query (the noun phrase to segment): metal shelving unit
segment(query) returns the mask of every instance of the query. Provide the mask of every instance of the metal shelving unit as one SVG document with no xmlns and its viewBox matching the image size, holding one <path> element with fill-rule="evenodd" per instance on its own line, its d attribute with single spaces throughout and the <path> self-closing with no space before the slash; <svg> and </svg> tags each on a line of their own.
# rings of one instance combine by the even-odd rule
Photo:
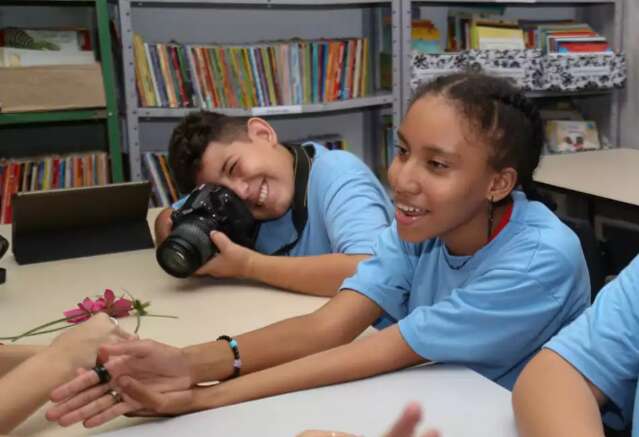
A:
<svg viewBox="0 0 639 437">
<path fill-rule="evenodd" d="M 308 10 L 309 13 L 320 8 L 335 8 L 357 6 L 385 5 L 390 6 L 392 13 L 393 86 L 391 92 L 376 92 L 374 95 L 350 100 L 306 105 L 259 107 L 247 109 L 239 108 L 217 108 L 213 110 L 230 115 L 247 116 L 265 116 L 272 117 L 296 115 L 339 113 L 341 111 L 367 111 L 387 107 L 392 108 L 393 122 L 395 127 L 399 125 L 401 115 L 402 91 L 400 84 L 400 55 L 401 51 L 400 38 L 400 12 L 402 0 L 319 0 L 312 3 L 306 0 L 242 0 L 238 1 L 218 0 L 118 0 L 124 74 L 126 117 L 129 159 L 132 180 L 142 179 L 140 127 L 141 122 L 163 119 L 177 119 L 200 108 L 153 108 L 139 107 L 135 79 L 133 47 L 133 13 L 135 8 L 148 7 L 186 8 L 201 7 L 208 8 L 218 6 L 228 7 L 253 5 L 268 8 L 274 6 Z M 366 154 L 372 156 L 377 154 L 368 148 L 377 144 L 375 138 L 377 129 L 372 121 L 364 122 Z M 369 30 L 377 24 L 374 17 L 363 18 L 363 28 Z M 378 55 L 376 48 L 371 40 L 370 57 Z"/>
<path fill-rule="evenodd" d="M 29 1 L 9 1 L 5 4 L 36 5 L 53 5 L 57 6 L 72 5 L 83 5 L 95 7 L 98 38 L 97 44 L 101 62 L 106 102 L 106 108 L 14 113 L 0 113 L 0 125 L 14 125 L 40 123 L 67 122 L 105 120 L 106 126 L 112 177 L 113 182 L 120 182 L 124 181 L 118 107 L 114 75 L 114 67 L 112 54 L 111 37 L 109 27 L 110 23 L 107 0 L 33 0 Z"/>
<path fill-rule="evenodd" d="M 579 18 L 597 25 L 602 33 L 606 35 L 614 48 L 622 51 L 623 31 L 623 6 L 624 0 L 581 0 L 577 1 L 561 0 L 483 0 L 471 3 L 479 5 L 484 4 L 488 5 L 493 4 L 509 7 L 529 8 L 562 7 L 576 8 Z M 401 15 L 401 46 L 406 49 L 402 51 L 401 67 L 402 97 L 402 114 L 407 110 L 408 102 L 413 92 L 410 88 L 411 34 L 412 12 L 415 5 L 442 8 L 450 6 L 457 7 L 470 4 L 465 0 L 407 0 L 402 2 Z M 620 120 L 620 93 L 615 90 L 594 90 L 579 92 L 533 91 L 526 93 L 529 98 L 570 97 L 585 99 L 608 97 L 610 103 L 603 111 L 599 102 L 593 104 L 603 117 L 607 115 L 608 137 L 611 143 L 615 146 L 619 144 Z M 611 8 L 615 8 L 612 17 L 606 17 L 601 8 Z"/>
</svg>

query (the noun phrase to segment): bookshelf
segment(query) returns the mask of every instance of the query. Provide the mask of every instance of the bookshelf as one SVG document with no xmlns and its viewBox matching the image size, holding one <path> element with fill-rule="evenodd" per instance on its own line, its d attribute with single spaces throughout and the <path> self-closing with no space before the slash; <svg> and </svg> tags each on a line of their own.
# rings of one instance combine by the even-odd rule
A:
<svg viewBox="0 0 639 437">
<path fill-rule="evenodd" d="M 587 22 L 597 31 L 606 37 L 614 50 L 623 50 L 622 41 L 624 6 L 624 0 L 581 0 L 577 1 L 559 0 L 504 0 L 472 2 L 472 5 L 497 5 L 506 7 L 505 18 L 539 19 L 574 19 Z M 601 135 L 605 136 L 613 147 L 619 146 L 621 97 L 617 89 L 562 92 L 558 91 L 532 91 L 527 93 L 528 97 L 535 99 L 543 99 L 569 97 L 574 101 L 585 116 L 596 121 Z M 440 30 L 442 47 L 446 47 L 446 19 L 449 8 L 469 6 L 470 2 L 461 0 L 440 0 L 418 1 L 409 0 L 402 3 L 401 33 L 402 47 L 407 48 L 403 51 L 400 70 L 402 77 L 402 111 L 406 110 L 412 92 L 410 84 L 411 72 L 411 23 L 414 15 L 417 11 L 421 17 L 431 19 Z"/>
<path fill-rule="evenodd" d="M 13 4 L 23 6 L 33 5 L 68 6 L 84 6 L 94 8 L 97 36 L 96 46 L 100 59 L 106 102 L 105 108 L 32 112 L 0 113 L 0 126 L 12 126 L 54 123 L 60 123 L 63 127 L 68 122 L 90 122 L 98 120 L 102 121 L 106 127 L 106 133 L 111 170 L 111 177 L 113 182 L 124 182 L 124 171 L 123 173 L 119 113 L 117 103 L 117 95 L 114 74 L 114 68 L 110 30 L 110 22 L 107 0 L 39 0 L 19 1 L 11 0 L 3 3 L 7 5 Z"/>
<path fill-rule="evenodd" d="M 244 108 L 217 108 L 211 109 L 230 115 L 266 117 L 278 131 L 286 134 L 282 141 L 317 134 L 355 132 L 355 139 L 349 138 L 349 142 L 360 145 L 360 150 L 354 150 L 372 167 L 379 165 L 377 147 L 380 143 L 378 124 L 383 114 L 391 114 L 394 126 L 399 125 L 402 99 L 400 81 L 400 0 L 322 0 L 310 2 L 306 0 L 243 0 L 239 1 L 199 0 L 118 0 L 119 22 L 121 38 L 129 162 L 132 180 L 142 179 L 142 153 L 149 151 L 165 151 L 171 130 L 179 118 L 200 108 L 143 107 L 139 105 L 135 79 L 134 32 L 155 43 L 174 41 L 185 44 L 256 44 L 265 41 L 279 41 L 297 38 L 308 40 L 368 37 L 373 86 L 370 94 L 352 99 L 294 105 L 263 106 Z M 392 90 L 379 90 L 379 50 L 380 44 L 382 8 L 389 8 L 392 24 Z"/>
</svg>

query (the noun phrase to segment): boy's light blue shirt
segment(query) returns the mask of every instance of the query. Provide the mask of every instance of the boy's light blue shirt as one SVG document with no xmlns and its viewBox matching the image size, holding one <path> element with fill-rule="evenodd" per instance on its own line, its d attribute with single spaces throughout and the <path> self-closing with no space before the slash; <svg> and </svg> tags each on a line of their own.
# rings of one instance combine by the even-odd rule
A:
<svg viewBox="0 0 639 437">
<path fill-rule="evenodd" d="M 357 156 L 345 151 L 329 150 L 319 144 L 309 142 L 304 145 L 314 145 L 315 153 L 308 181 L 307 204 L 308 218 L 300 239 L 290 251 L 290 256 L 312 256 L 333 253 L 356 254 L 372 254 L 377 237 L 382 230 L 388 227 L 391 222 L 394 212 L 391 202 L 384 188 L 369 168 Z M 255 248 L 259 253 L 271 254 L 296 239 L 297 233 L 292 220 L 291 209 L 280 218 L 261 223 Z M 185 201 L 186 197 L 171 205 L 174 209 L 179 208 Z"/>
<path fill-rule="evenodd" d="M 394 213 L 390 200 L 384 188 L 369 168 L 356 156 L 346 151 L 330 150 L 316 143 L 305 143 L 315 146 L 315 154 L 309 177 L 307 197 L 308 219 L 300 239 L 290 252 L 290 256 L 311 256 L 332 253 L 359 254 L 372 254 L 376 239 L 380 232 L 390 225 Z M 255 248 L 258 252 L 270 254 L 296 238 L 297 233 L 293 224 L 291 209 L 284 216 L 261 224 Z"/>
<path fill-rule="evenodd" d="M 635 407 L 639 399 L 638 383 L 639 369 L 639 255 L 621 272 L 617 278 L 605 286 L 598 294 L 593 306 L 546 344 L 545 347 L 559 354 L 603 392 L 614 405 L 608 409 L 605 419 L 612 426 L 621 425 L 620 417 L 625 424 L 633 422 L 633 437 L 639 437 L 639 411 Z"/>
<path fill-rule="evenodd" d="M 397 321 L 403 338 L 416 353 L 431 361 L 454 363 L 465 365 L 510 390 L 522 368 L 538 349 L 563 326 L 573 320 L 587 308 L 590 300 L 590 286 L 587 268 L 579 241 L 575 234 L 541 203 L 528 201 L 522 192 L 517 191 L 512 194 L 514 205 L 510 221 L 494 240 L 470 257 L 451 256 L 440 239 L 434 239 L 418 244 L 404 242 L 399 238 L 395 223 L 380 236 L 373 257 L 360 263 L 354 276 L 345 280 L 341 289 L 353 289 L 375 301 L 387 313 L 375 324 L 379 329 Z M 448 265 L 459 266 L 465 264 L 456 271 Z"/>
</svg>

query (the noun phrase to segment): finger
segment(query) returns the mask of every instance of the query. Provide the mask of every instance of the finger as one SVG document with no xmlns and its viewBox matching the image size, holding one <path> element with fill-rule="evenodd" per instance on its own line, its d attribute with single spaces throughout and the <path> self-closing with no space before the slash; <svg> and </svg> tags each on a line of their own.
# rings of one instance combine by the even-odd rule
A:
<svg viewBox="0 0 639 437">
<path fill-rule="evenodd" d="M 130 402 L 127 400 L 127 396 L 124 396 L 125 400 L 124 402 L 118 402 L 105 410 L 84 421 L 83 424 L 86 428 L 90 428 L 99 426 L 117 417 L 133 412 L 140 407 L 134 402 Z"/>
<path fill-rule="evenodd" d="M 220 252 L 223 252 L 226 247 L 230 244 L 231 240 L 222 232 L 218 231 L 211 231 L 210 236 L 211 240 L 216 246 Z"/>
<path fill-rule="evenodd" d="M 78 375 L 72 380 L 54 389 L 50 395 L 50 400 L 54 402 L 60 402 L 73 396 L 91 387 L 96 385 L 100 382 L 97 373 L 94 371 L 86 371 L 82 372 L 76 371 Z"/>
<path fill-rule="evenodd" d="M 103 384 L 84 391 L 62 403 L 56 404 L 49 408 L 46 413 L 47 420 L 52 421 L 58 421 L 63 417 L 76 410 L 99 399 L 104 396 L 104 394 L 110 390 L 109 384 Z"/>
<path fill-rule="evenodd" d="M 152 351 L 152 341 L 148 340 L 134 340 L 130 341 L 102 345 L 100 349 L 104 350 L 108 356 L 127 355 L 139 358 L 145 357 Z"/>
<path fill-rule="evenodd" d="M 107 410 L 115 405 L 113 397 L 109 394 L 105 394 L 94 400 L 78 408 L 74 409 L 61 417 L 56 421 L 59 425 L 64 427 L 69 426 L 78 422 L 82 422 Z"/>
<path fill-rule="evenodd" d="M 416 426 L 421 419 L 421 408 L 419 404 L 415 402 L 413 402 L 406 406 L 398 420 L 393 425 L 385 437 L 410 437 L 412 436 Z"/>
</svg>

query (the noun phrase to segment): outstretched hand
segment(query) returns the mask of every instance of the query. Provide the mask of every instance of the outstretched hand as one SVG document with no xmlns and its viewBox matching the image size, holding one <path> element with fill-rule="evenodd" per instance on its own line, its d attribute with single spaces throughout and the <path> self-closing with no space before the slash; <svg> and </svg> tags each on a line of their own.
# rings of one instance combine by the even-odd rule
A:
<svg viewBox="0 0 639 437">
<path fill-rule="evenodd" d="M 46 416 L 48 420 L 57 422 L 64 427 L 80 421 L 85 422 L 85 426 L 96 426 L 119 415 L 129 413 L 141 409 L 142 405 L 137 403 L 124 392 L 122 402 L 116 402 L 114 395 L 109 394 L 110 390 L 117 389 L 118 379 L 124 375 L 132 377 L 150 389 L 162 393 L 188 390 L 194 383 L 187 360 L 181 349 L 149 340 L 143 340 L 103 346 L 100 350 L 100 356 L 104 361 L 104 366 L 111 375 L 111 383 L 100 384 L 96 372 L 89 370 L 80 370 L 75 378 L 52 391 L 50 398 L 56 404 L 47 411 Z"/>
<path fill-rule="evenodd" d="M 195 272 L 196 275 L 209 275 L 218 278 L 245 278 L 249 277 L 250 265 L 253 258 L 257 253 L 232 241 L 223 233 L 219 231 L 213 231 L 211 234 L 211 240 L 218 250 L 217 254 Z"/>
</svg>

